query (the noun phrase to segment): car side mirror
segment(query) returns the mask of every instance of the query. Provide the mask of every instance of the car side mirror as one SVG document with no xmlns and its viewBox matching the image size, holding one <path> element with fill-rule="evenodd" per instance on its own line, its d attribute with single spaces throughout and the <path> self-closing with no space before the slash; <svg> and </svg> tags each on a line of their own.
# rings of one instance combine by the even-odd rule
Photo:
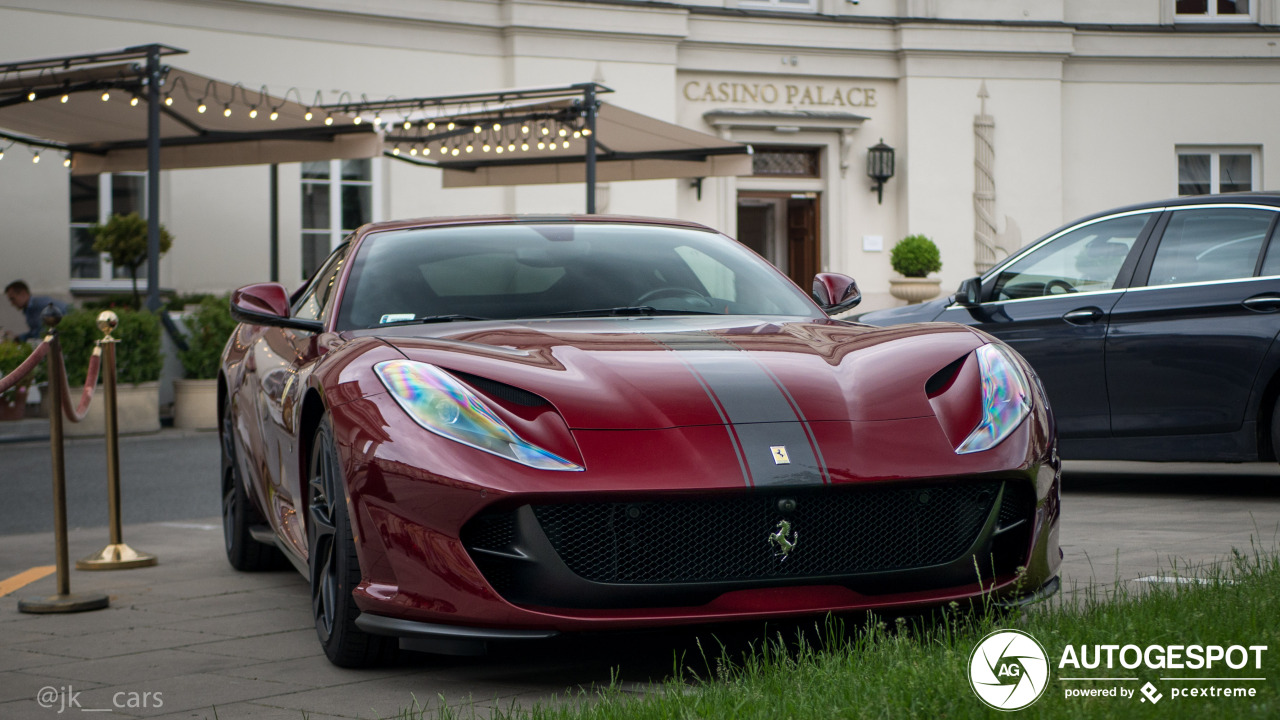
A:
<svg viewBox="0 0 1280 720">
<path fill-rule="evenodd" d="M 860 291 L 855 280 L 848 276 L 837 273 L 818 273 L 813 280 L 812 295 L 820 307 L 830 316 L 850 309 L 858 305 L 861 299 Z"/>
<path fill-rule="evenodd" d="M 231 299 L 231 314 L 237 321 L 248 324 L 319 332 L 323 332 L 323 323 L 315 320 L 307 320 L 290 317 L 289 293 L 279 283 L 260 283 L 242 287 L 233 292 Z"/>
<path fill-rule="evenodd" d="M 955 304 L 965 307 L 977 307 L 980 303 L 981 279 L 978 277 L 973 277 L 965 280 L 961 283 L 954 297 Z"/>
</svg>

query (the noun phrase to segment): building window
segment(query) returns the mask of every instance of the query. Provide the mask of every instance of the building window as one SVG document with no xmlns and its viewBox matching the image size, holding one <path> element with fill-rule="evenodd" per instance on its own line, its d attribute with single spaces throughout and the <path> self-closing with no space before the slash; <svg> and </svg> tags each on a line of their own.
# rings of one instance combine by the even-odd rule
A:
<svg viewBox="0 0 1280 720">
<path fill-rule="evenodd" d="M 345 236 L 357 228 L 376 219 L 374 215 L 376 185 L 374 181 L 373 160 L 368 159 L 307 162 L 302 164 L 302 279 L 310 278 Z"/>
<path fill-rule="evenodd" d="M 753 175 L 764 177 L 821 178 L 819 159 L 820 148 L 788 147 L 766 147 L 756 146 L 752 155 Z"/>
<path fill-rule="evenodd" d="M 1175 14 L 1175 21 L 1191 21 L 1238 22 L 1255 20 L 1254 10 L 1256 3 L 1249 0 L 1174 0 Z"/>
<path fill-rule="evenodd" d="M 108 254 L 95 252 L 93 248 L 94 238 L 89 229 L 93 225 L 107 222 L 113 214 L 125 215 L 136 212 L 145 218 L 147 214 L 146 201 L 147 178 L 145 173 L 107 173 L 94 176 L 71 175 L 70 184 L 70 276 L 73 287 L 101 286 L 108 281 L 127 281 L 130 277 L 128 268 L 114 268 Z M 146 263 L 139 268 L 140 289 L 145 286 Z"/>
<path fill-rule="evenodd" d="M 1235 148 L 1195 148 L 1178 150 L 1178 195 L 1193 195 L 1251 191 L 1259 185 L 1259 163 L 1257 150 Z"/>
<path fill-rule="evenodd" d="M 817 12 L 817 0 L 739 0 L 738 7 L 742 9 L 763 9 L 808 12 Z"/>
</svg>

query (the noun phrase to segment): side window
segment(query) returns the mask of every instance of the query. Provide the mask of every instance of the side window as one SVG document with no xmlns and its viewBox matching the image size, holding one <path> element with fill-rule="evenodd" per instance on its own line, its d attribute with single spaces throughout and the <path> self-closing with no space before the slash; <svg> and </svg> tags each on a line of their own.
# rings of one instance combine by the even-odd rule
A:
<svg viewBox="0 0 1280 720">
<path fill-rule="evenodd" d="M 350 244 L 345 244 L 334 252 L 327 264 L 314 278 L 311 285 L 297 302 L 294 311 L 294 316 L 301 319 L 317 320 L 322 317 L 335 288 L 336 281 L 344 264 Z"/>
<path fill-rule="evenodd" d="M 1111 290 L 1125 260 L 1142 230 L 1151 217 L 1150 212 L 1096 221 L 1068 231 L 1001 270 L 996 279 L 992 299 L 1003 300 L 1027 298 L 1078 292 Z"/>
<path fill-rule="evenodd" d="M 1259 253 L 1276 213 L 1267 210 L 1243 208 L 1180 209 L 1173 213 L 1155 254 L 1147 285 L 1153 286 L 1253 277 Z"/>
</svg>

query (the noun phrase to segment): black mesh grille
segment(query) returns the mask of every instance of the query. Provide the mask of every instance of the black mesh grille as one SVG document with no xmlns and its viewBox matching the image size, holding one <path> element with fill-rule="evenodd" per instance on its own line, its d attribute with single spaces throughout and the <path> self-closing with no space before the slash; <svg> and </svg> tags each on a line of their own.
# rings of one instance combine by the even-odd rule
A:
<svg viewBox="0 0 1280 720">
<path fill-rule="evenodd" d="M 580 577 L 600 583 L 681 583 L 832 576 L 926 567 L 954 561 L 974 543 L 989 513 L 1000 482 L 919 487 L 831 488 L 818 492 L 755 492 L 736 496 L 629 503 L 590 503 L 534 506 L 534 512 L 548 538 L 567 566 Z M 782 560 L 770 538 L 785 518 L 790 524 L 794 550 Z M 785 514 L 779 510 L 780 501 L 793 500 L 796 508 Z"/>
<path fill-rule="evenodd" d="M 1033 490 L 1028 482 L 1008 482 L 1005 487 L 1004 494 L 998 518 L 998 527 L 1003 528 L 1011 526 L 1021 520 L 1029 520 L 1033 511 L 1034 497 Z"/>
<path fill-rule="evenodd" d="M 514 542 L 515 528 L 515 514 L 507 512 L 493 515 L 483 515 L 475 518 L 466 525 L 462 534 L 462 540 L 467 547 L 494 550 L 502 550 L 507 548 Z"/>
</svg>

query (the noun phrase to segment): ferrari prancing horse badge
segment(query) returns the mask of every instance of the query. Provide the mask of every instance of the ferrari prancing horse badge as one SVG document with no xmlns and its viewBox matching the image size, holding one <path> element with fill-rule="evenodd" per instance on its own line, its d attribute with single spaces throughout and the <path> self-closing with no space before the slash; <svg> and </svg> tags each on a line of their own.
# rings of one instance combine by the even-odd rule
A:
<svg viewBox="0 0 1280 720">
<path fill-rule="evenodd" d="M 774 462 L 778 465 L 787 464 L 791 464 L 785 446 L 771 446 L 770 448 Z"/>
</svg>

